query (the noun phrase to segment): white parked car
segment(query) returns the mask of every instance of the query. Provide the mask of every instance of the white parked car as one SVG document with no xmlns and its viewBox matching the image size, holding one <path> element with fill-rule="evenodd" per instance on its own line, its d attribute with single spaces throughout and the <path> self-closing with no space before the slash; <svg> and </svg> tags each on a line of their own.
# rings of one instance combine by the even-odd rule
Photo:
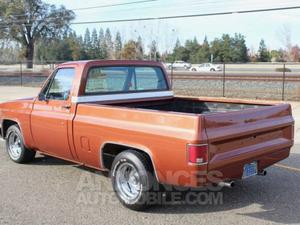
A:
<svg viewBox="0 0 300 225">
<path fill-rule="evenodd" d="M 189 63 L 182 61 L 175 61 L 175 62 L 167 67 L 170 69 L 173 67 L 174 68 L 178 68 L 187 70 L 187 69 L 191 68 L 192 65 Z"/>
<path fill-rule="evenodd" d="M 222 71 L 222 69 L 220 65 L 215 65 L 211 63 L 203 63 L 205 64 L 201 64 L 196 66 L 192 66 L 190 69 L 190 71 L 201 72 L 207 72 Z"/>
<path fill-rule="evenodd" d="M 171 69 L 172 67 L 172 63 L 163 63 L 163 65 L 164 65 L 166 69 Z"/>
</svg>

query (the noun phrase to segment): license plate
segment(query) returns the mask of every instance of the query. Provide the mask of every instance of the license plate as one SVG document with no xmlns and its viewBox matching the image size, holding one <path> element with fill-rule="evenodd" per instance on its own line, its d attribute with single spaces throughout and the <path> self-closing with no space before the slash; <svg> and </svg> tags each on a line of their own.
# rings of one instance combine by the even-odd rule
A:
<svg viewBox="0 0 300 225">
<path fill-rule="evenodd" d="M 243 173 L 243 177 L 242 177 L 243 179 L 253 176 L 257 175 L 258 171 L 257 170 L 257 162 L 252 162 L 254 163 L 246 164 L 244 166 Z"/>
</svg>

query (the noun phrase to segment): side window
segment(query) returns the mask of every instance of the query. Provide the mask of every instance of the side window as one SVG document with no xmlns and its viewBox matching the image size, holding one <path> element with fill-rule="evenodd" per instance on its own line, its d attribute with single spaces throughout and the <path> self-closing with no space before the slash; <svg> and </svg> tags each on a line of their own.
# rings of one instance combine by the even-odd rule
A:
<svg viewBox="0 0 300 225">
<path fill-rule="evenodd" d="M 71 90 L 75 74 L 75 69 L 73 68 L 67 68 L 63 69 L 59 69 L 54 76 L 49 85 L 49 87 L 45 94 L 47 99 L 60 100 L 67 100 L 69 97 Z"/>
</svg>

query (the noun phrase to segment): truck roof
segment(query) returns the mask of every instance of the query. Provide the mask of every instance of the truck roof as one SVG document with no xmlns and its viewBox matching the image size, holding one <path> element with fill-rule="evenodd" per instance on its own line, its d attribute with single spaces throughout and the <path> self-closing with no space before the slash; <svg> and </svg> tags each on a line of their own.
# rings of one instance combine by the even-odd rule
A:
<svg viewBox="0 0 300 225">
<path fill-rule="evenodd" d="M 60 66 L 77 65 L 83 66 L 96 65 L 109 65 L 116 66 L 121 65 L 128 66 L 132 65 L 147 66 L 154 66 L 163 67 L 162 63 L 154 61 L 142 60 L 84 60 L 82 61 L 75 61 L 67 62 L 60 64 Z"/>
</svg>

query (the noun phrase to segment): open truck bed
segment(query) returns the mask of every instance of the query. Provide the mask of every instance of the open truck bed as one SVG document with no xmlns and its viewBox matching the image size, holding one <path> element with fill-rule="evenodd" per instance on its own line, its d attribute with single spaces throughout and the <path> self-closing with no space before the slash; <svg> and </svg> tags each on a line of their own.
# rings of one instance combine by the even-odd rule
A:
<svg viewBox="0 0 300 225">
<path fill-rule="evenodd" d="M 262 107 L 271 106 L 266 104 L 248 103 L 240 103 L 220 101 L 203 101 L 199 99 L 195 98 L 181 97 L 176 97 L 167 99 L 137 102 L 115 104 L 115 105 L 139 109 L 146 109 L 164 111 L 185 113 L 200 114 L 207 114 L 220 112 L 224 112 L 237 111 L 254 108 L 258 108 Z"/>
<path fill-rule="evenodd" d="M 183 118 L 184 114 L 198 116 L 201 132 L 205 133 L 202 138 L 201 143 L 207 143 L 208 147 L 209 157 L 207 165 L 207 171 L 217 171 L 221 173 L 221 177 L 228 180 L 241 179 L 243 176 L 244 165 L 253 163 L 257 163 L 258 172 L 262 172 L 267 167 L 289 156 L 290 148 L 293 144 L 294 121 L 291 115 L 291 108 L 289 104 L 274 104 L 262 102 L 245 100 L 241 101 L 233 100 L 227 102 L 223 99 L 205 100 L 197 98 L 187 97 L 176 97 L 167 99 L 113 104 L 114 105 L 139 110 L 151 110 L 168 113 L 180 113 Z M 203 140 L 204 136 L 208 139 Z M 167 116 L 168 114 L 160 114 Z"/>
</svg>

